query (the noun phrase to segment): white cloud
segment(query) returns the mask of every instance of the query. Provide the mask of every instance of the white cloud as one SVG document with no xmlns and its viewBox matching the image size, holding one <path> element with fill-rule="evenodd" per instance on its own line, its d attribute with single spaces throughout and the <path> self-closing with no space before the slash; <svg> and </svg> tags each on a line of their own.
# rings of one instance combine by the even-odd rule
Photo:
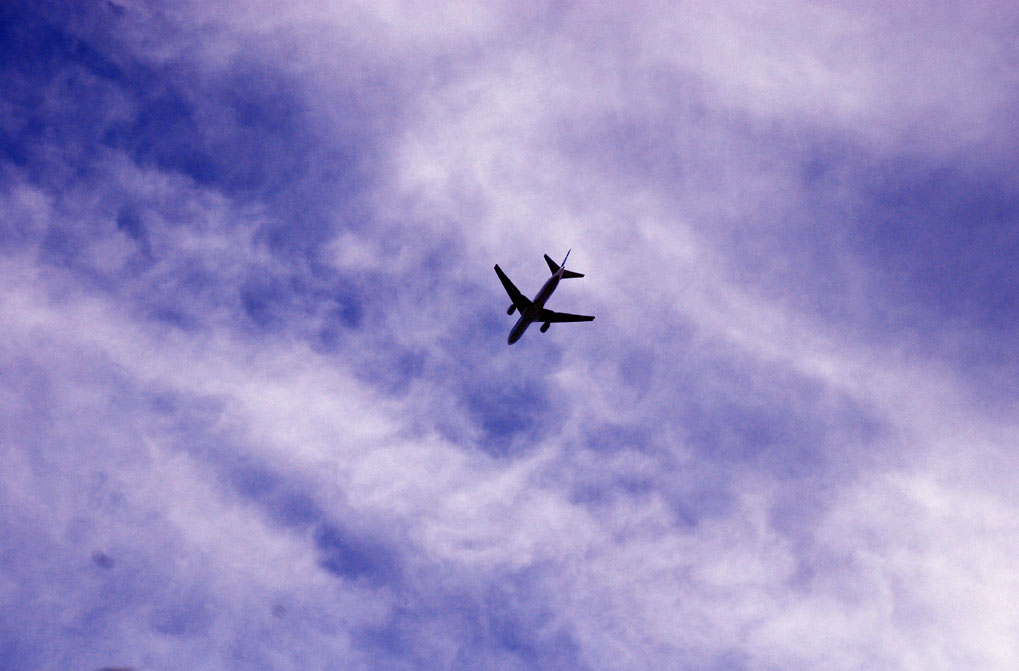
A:
<svg viewBox="0 0 1019 671">
<path fill-rule="evenodd" d="M 165 22 L 195 29 L 185 46 L 133 36 L 144 58 L 168 64 L 185 57 L 213 73 L 264 40 L 259 58 L 279 64 L 324 145 L 357 124 L 339 104 L 346 93 L 376 76 L 401 106 L 372 149 L 379 177 L 365 188 L 373 219 L 337 229 L 307 257 L 278 255 L 260 233 L 282 222 L 275 195 L 221 192 L 155 166 L 139 167 L 110 147 L 92 166 L 99 177 L 60 190 L 33 185 L 25 176 L 3 195 L 7 222 L 26 222 L 18 249 L 0 261 L 4 503 L 17 513 L 4 524 L 16 542 L 3 554 L 17 568 L 0 589 L 3 604 L 26 600 L 39 632 L 28 645 L 69 655 L 76 643 L 54 626 L 87 628 L 91 608 L 114 643 L 94 643 L 86 659 L 105 665 L 118 648 L 138 665 L 324 666 L 330 658 L 376 667 L 382 653 L 365 632 L 398 639 L 385 654 L 450 663 L 470 647 L 501 647 L 487 593 L 526 574 L 534 584 L 506 587 L 537 622 L 516 623 L 519 638 L 541 642 L 564 630 L 589 667 L 1006 668 L 1017 659 L 1014 427 L 970 399 L 955 371 L 859 335 L 750 285 L 733 268 L 739 261 L 715 227 L 753 213 L 769 196 L 793 208 L 804 201 L 795 157 L 747 147 L 746 129 L 732 122 L 733 111 L 765 125 L 772 119 L 835 125 L 829 130 L 880 143 L 908 135 L 911 122 L 930 116 L 947 129 L 990 122 L 1006 97 L 995 77 L 985 98 L 974 93 L 986 74 L 987 51 L 961 58 L 967 32 L 983 30 L 982 17 L 958 33 L 922 18 L 791 2 L 770 11 L 719 6 L 683 8 L 677 14 L 650 4 L 626 11 L 579 7 L 531 38 L 507 7 L 300 3 L 271 11 L 265 2 L 189 6 L 138 31 L 159 38 Z M 562 287 L 554 306 L 598 315 L 594 323 L 507 346 L 486 330 L 510 326 L 490 265 L 498 260 L 524 289 L 544 278 L 540 254 L 574 248 L 575 267 L 588 277 Z M 270 310 L 283 325 L 253 328 L 238 297 L 245 281 L 269 277 L 294 293 L 317 278 L 315 264 L 360 280 L 370 312 L 330 348 L 315 343 L 330 302 L 346 285 L 325 279 L 297 303 Z M 317 530 L 364 535 L 398 568 L 377 583 L 325 569 Z M 470 401 L 493 392 L 494 403 L 521 403 L 511 420 L 536 421 L 503 457 L 485 451 L 483 420 Z M 78 268 L 38 258 L 47 226 L 82 232 Z M 917 18 L 921 34 L 959 67 L 942 76 L 919 42 L 886 53 L 886 39 Z M 144 273 L 130 274 L 144 253 L 117 225 L 119 205 L 140 202 L 150 257 Z M 150 318 L 153 304 L 192 309 L 197 325 L 175 325 Z M 497 391 L 534 381 L 538 410 Z M 311 200 L 307 211 L 338 219 L 337 199 Z M 951 89 L 975 94 L 963 110 L 943 106 Z M 394 372 L 393 359 L 416 354 L 417 372 Z M 484 650 L 476 655 L 513 665 L 508 650 Z M 180 282 L 184 270 L 204 276 L 196 289 Z M 918 67 L 915 94 L 898 88 Z M 472 618 L 483 641 L 462 639 Z M 662 161 L 648 178 L 643 160 Z"/>
</svg>

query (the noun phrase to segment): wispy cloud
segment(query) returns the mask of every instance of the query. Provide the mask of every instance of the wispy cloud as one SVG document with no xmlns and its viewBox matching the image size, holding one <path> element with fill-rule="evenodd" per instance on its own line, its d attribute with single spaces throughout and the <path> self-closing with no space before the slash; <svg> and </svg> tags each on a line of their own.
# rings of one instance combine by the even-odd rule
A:
<svg viewBox="0 0 1019 671">
<path fill-rule="evenodd" d="M 19 613 L 0 626 L 0 658 L 9 669 L 191 666 L 205 668 L 1012 668 L 1019 587 L 1010 563 L 1019 549 L 1015 410 L 1016 103 L 1015 12 L 1006 2 L 944 8 L 786 2 L 756 10 L 737 3 L 636 3 L 624 9 L 564 4 L 290 3 L 13 3 L 0 16 L 0 451 L 2 610 Z M 542 256 L 572 247 L 571 264 L 588 277 L 560 286 L 553 307 L 598 315 L 595 323 L 558 326 L 506 348 L 507 299 L 490 268 L 497 261 L 528 294 L 545 278 Z"/>
</svg>

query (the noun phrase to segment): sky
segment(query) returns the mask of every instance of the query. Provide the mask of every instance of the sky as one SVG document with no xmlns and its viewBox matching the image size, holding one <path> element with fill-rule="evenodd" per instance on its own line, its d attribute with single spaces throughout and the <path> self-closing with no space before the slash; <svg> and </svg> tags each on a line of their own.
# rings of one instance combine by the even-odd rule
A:
<svg viewBox="0 0 1019 671">
<path fill-rule="evenodd" d="M 0 670 L 205 669 L 936 670 L 1019 669 L 1019 115 L 1019 8 L 1013 1 L 943 2 L 798 1 L 462 2 L 295 0 L 10 0 L 0 7 Z M 587 276 L 560 284 L 550 309 L 598 316 L 592 323 L 554 325 L 507 347 L 509 300 L 491 267 L 497 262 L 528 296 L 549 276 L 542 254 L 561 259 L 571 247 L 570 268 Z"/>
</svg>

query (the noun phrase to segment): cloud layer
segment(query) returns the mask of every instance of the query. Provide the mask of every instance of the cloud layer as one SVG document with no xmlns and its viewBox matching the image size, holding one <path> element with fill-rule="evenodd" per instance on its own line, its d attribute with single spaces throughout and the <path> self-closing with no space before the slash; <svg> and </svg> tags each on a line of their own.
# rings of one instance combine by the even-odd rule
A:
<svg viewBox="0 0 1019 671">
<path fill-rule="evenodd" d="M 686 669 L 1008 669 L 1019 661 L 1016 411 L 1019 224 L 1016 10 L 1008 3 L 937 7 L 867 3 L 634 3 L 624 10 L 586 3 L 289 3 L 10 3 L 0 10 L 0 343 L 0 606 L 0 668 Z M 551 307 L 598 315 L 595 323 L 558 326 L 506 347 L 508 300 L 490 267 L 497 262 L 530 294 L 548 272 L 540 258 L 572 247 L 571 265 L 588 276 L 560 286 Z"/>
</svg>

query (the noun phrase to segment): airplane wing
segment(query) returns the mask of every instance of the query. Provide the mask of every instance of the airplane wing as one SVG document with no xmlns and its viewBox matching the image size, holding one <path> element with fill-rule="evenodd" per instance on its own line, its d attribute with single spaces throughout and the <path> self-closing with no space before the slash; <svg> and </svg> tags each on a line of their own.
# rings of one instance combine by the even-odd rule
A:
<svg viewBox="0 0 1019 671">
<path fill-rule="evenodd" d="M 530 300 L 524 297 L 502 270 L 496 264 L 494 269 L 517 310 L 522 313 L 530 309 L 532 304 Z"/>
<path fill-rule="evenodd" d="M 540 322 L 553 323 L 570 322 L 591 321 L 596 318 L 593 316 L 588 316 L 557 312 L 546 309 L 542 309 L 539 316 L 535 321 Z"/>
</svg>

